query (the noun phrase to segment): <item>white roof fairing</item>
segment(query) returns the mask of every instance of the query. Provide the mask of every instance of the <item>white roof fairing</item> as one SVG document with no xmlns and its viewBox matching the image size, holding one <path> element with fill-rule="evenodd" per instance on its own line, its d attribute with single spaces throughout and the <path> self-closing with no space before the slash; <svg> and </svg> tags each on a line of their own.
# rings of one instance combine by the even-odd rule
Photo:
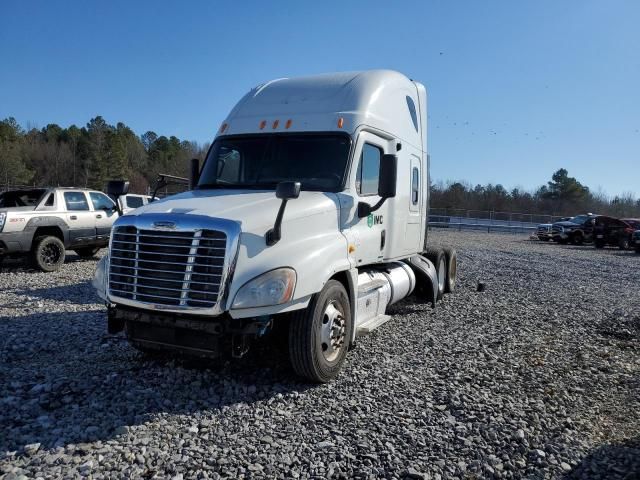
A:
<svg viewBox="0 0 640 480">
<path fill-rule="evenodd" d="M 421 141 L 412 121 L 406 97 L 410 96 L 416 107 L 420 131 L 425 132 L 424 120 L 426 116 L 426 91 L 422 85 L 412 81 L 402 74 L 391 70 L 372 70 L 368 71 L 325 74 L 305 77 L 277 79 L 254 88 L 239 101 L 225 120 L 227 127 L 223 134 L 234 134 L 309 131 L 343 131 L 353 134 L 360 125 L 365 125 L 385 131 L 413 145 L 421 150 L 426 150 L 426 145 Z M 341 116 L 344 120 L 343 128 L 338 128 L 337 121 Z M 289 118 L 292 122 L 289 129 L 284 128 Z M 259 129 L 262 120 L 267 121 L 263 130 Z M 278 120 L 277 128 L 273 128 L 274 120 Z"/>
</svg>

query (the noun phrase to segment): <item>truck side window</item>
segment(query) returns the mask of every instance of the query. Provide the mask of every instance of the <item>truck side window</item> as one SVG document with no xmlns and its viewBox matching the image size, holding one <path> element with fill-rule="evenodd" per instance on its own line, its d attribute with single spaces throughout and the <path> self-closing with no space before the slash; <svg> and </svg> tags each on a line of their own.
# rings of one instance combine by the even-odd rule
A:
<svg viewBox="0 0 640 480">
<path fill-rule="evenodd" d="M 380 161 L 382 154 L 382 150 L 378 147 L 365 143 L 362 152 L 356 176 L 356 186 L 358 194 L 362 196 L 377 195 L 378 190 Z"/>
<path fill-rule="evenodd" d="M 419 192 L 420 188 L 419 181 L 419 173 L 418 168 L 414 167 L 412 173 L 412 203 L 413 205 L 417 205 L 419 200 Z"/>
<path fill-rule="evenodd" d="M 138 208 L 142 206 L 143 206 L 143 199 L 142 197 L 132 196 L 126 196 L 125 200 L 128 208 Z"/>
<path fill-rule="evenodd" d="M 68 211 L 89 211 L 89 206 L 87 202 L 85 194 L 82 192 L 65 192 L 64 195 L 66 205 Z"/>
<path fill-rule="evenodd" d="M 44 205 L 45 206 L 50 207 L 54 206 L 54 195 L 52 192 L 48 197 Z"/>
<path fill-rule="evenodd" d="M 105 195 L 101 193 L 94 192 L 90 192 L 90 197 L 95 211 L 96 210 L 100 210 L 111 211 L 115 209 L 115 204 L 110 198 Z"/>
</svg>

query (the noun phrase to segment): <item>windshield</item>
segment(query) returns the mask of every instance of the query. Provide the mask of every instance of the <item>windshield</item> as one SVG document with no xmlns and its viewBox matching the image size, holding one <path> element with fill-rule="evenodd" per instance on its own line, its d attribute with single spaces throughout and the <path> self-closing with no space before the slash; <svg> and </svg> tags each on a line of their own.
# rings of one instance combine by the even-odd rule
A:
<svg viewBox="0 0 640 480">
<path fill-rule="evenodd" d="M 581 215 L 574 217 L 570 220 L 568 220 L 572 223 L 578 224 L 580 225 L 585 223 L 590 217 L 587 215 Z"/>
<path fill-rule="evenodd" d="M 341 190 L 349 156 L 350 137 L 338 134 L 288 134 L 286 135 L 258 135 L 221 138 L 216 141 L 209 152 L 198 183 L 198 188 L 273 188 L 281 181 L 299 181 L 303 190 L 329 191 L 336 192 Z"/>
<path fill-rule="evenodd" d="M 46 191 L 45 189 L 33 189 L 31 190 L 18 190 L 5 192 L 0 194 L 0 208 L 22 207 L 33 206 L 37 206 L 40 200 Z"/>
</svg>

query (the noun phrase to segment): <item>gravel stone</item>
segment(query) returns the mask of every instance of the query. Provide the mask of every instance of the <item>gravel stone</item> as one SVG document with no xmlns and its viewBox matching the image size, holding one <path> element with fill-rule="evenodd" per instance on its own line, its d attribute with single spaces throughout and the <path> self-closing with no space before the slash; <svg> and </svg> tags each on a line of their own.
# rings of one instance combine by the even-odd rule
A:
<svg viewBox="0 0 640 480">
<path fill-rule="evenodd" d="M 129 347 L 123 334 L 107 335 L 105 310 L 89 285 L 96 261 L 81 261 L 71 253 L 61 271 L 45 274 L 15 266 L 0 272 L 0 478 L 93 478 L 97 479 L 162 478 L 182 479 L 263 478 L 401 478 L 608 479 L 640 478 L 640 351 L 640 256 L 615 249 L 596 250 L 591 246 L 563 246 L 526 240 L 525 236 L 437 230 L 429 232 L 430 243 L 456 247 L 459 263 L 457 290 L 434 309 L 408 298 L 390 308 L 392 320 L 368 336 L 360 338 L 339 378 L 327 385 L 307 385 L 293 375 L 282 349 L 257 345 L 244 360 L 206 362 L 179 358 L 146 356 Z M 479 294 L 479 283 L 488 287 Z"/>
</svg>

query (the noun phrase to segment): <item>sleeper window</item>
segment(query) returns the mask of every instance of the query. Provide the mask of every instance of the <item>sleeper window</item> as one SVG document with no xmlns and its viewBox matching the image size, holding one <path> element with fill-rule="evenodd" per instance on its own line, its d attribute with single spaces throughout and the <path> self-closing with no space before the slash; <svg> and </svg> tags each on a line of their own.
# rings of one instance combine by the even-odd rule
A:
<svg viewBox="0 0 640 480">
<path fill-rule="evenodd" d="M 372 195 L 376 195 L 378 191 L 380 162 L 382 154 L 382 150 L 378 147 L 368 144 L 364 144 L 357 172 L 356 177 L 356 186 L 358 194 L 362 196 Z"/>
</svg>

